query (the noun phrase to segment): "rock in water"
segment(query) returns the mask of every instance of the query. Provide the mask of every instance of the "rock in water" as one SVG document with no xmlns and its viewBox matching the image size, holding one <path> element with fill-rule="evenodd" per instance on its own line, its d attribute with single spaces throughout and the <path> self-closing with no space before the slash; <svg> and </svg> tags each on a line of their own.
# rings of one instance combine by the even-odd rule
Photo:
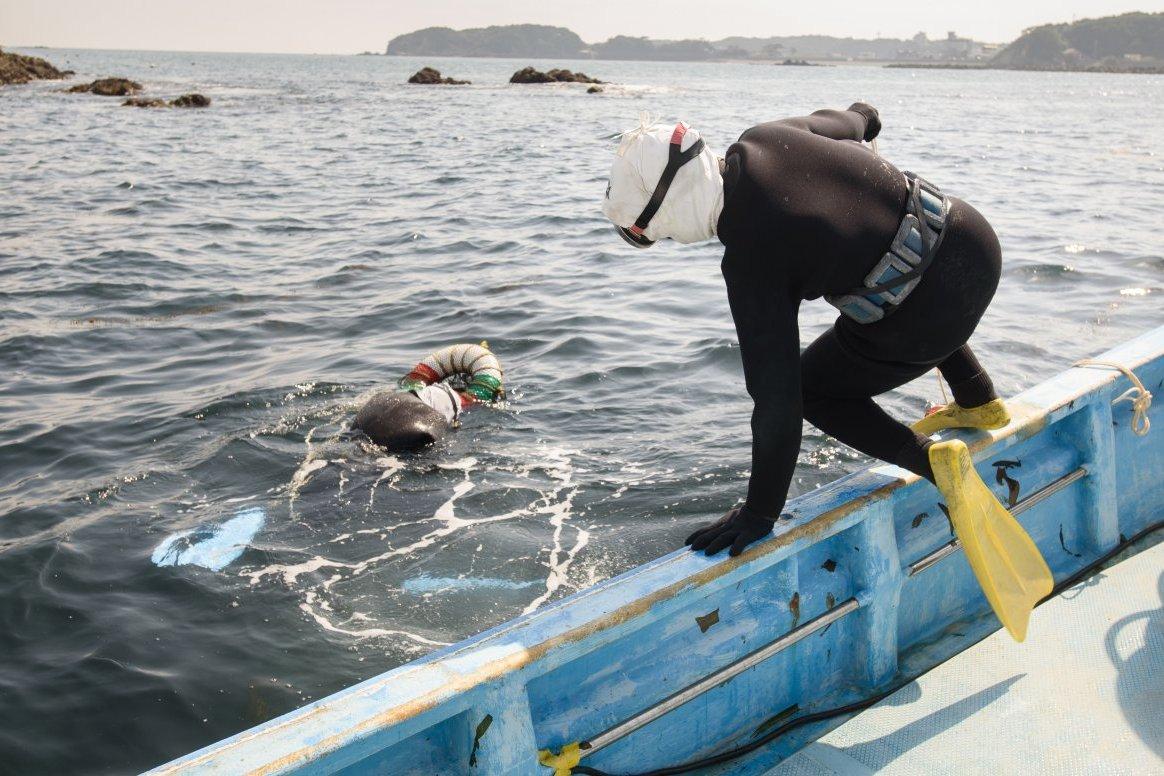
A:
<svg viewBox="0 0 1164 776">
<path fill-rule="evenodd" d="M 552 69 L 547 72 L 541 72 L 530 66 L 516 72 L 511 76 L 510 83 L 519 84 L 530 84 L 564 82 L 598 84 L 604 83 L 598 79 L 590 77 L 581 72 L 575 73 L 566 69 Z"/>
<path fill-rule="evenodd" d="M 210 99 L 198 93 L 192 93 L 183 95 L 173 100 L 168 104 L 172 107 L 187 108 L 197 108 L 208 107 L 210 104 Z"/>
<path fill-rule="evenodd" d="M 155 98 L 129 98 L 122 103 L 122 106 L 128 106 L 144 108 L 161 107 L 167 107 L 167 103 L 163 100 Z"/>
<path fill-rule="evenodd" d="M 527 67 L 516 72 L 511 76 L 510 83 L 517 84 L 548 83 L 553 81 L 548 74 L 536 70 L 532 67 Z"/>
<path fill-rule="evenodd" d="M 204 108 L 211 104 L 211 99 L 200 94 L 184 94 L 180 97 L 169 101 L 146 97 L 131 97 L 120 105 L 137 108 Z"/>
<path fill-rule="evenodd" d="M 123 106 L 146 108 L 175 107 L 180 108 L 200 108 L 209 106 L 210 99 L 200 94 L 194 93 L 183 95 L 168 102 L 158 98 L 129 98 L 122 103 Z"/>
<path fill-rule="evenodd" d="M 125 96 L 137 93 L 143 89 L 141 84 L 125 78 L 105 78 L 96 80 L 88 84 L 80 84 L 67 90 L 71 93 L 80 93 L 87 92 L 102 96 Z"/>
<path fill-rule="evenodd" d="M 601 93 L 605 90 L 598 86 L 592 86 L 587 89 L 587 94 L 596 94 Z"/>
<path fill-rule="evenodd" d="M 466 85 L 471 83 L 468 81 L 454 79 L 450 77 L 443 77 L 439 71 L 429 67 L 424 67 L 408 78 L 408 83 L 412 84 L 431 85 Z"/>
<path fill-rule="evenodd" d="M 54 79 L 62 79 L 72 74 L 72 71 L 61 71 L 42 58 L 4 52 L 0 49 L 0 84 L 18 84 L 27 83 L 33 80 Z"/>
<path fill-rule="evenodd" d="M 593 84 L 601 84 L 603 82 L 596 78 L 590 77 L 581 72 L 574 73 L 567 69 L 552 69 L 547 73 L 554 81 Z"/>
</svg>

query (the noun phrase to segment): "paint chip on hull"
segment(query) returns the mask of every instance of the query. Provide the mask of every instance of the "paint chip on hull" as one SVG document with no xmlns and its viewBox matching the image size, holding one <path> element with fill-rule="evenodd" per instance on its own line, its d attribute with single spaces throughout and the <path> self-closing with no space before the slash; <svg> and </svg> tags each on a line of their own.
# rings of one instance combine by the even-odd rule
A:
<svg viewBox="0 0 1164 776">
<path fill-rule="evenodd" d="M 706 633 L 710 627 L 719 622 L 719 610 L 718 608 L 705 615 L 695 617 L 696 622 L 702 633 Z"/>
<path fill-rule="evenodd" d="M 481 740 L 491 725 L 493 720 L 491 713 L 486 715 L 476 727 L 473 744 L 469 759 L 469 766 L 474 768 L 477 764 L 477 754 Z"/>
</svg>

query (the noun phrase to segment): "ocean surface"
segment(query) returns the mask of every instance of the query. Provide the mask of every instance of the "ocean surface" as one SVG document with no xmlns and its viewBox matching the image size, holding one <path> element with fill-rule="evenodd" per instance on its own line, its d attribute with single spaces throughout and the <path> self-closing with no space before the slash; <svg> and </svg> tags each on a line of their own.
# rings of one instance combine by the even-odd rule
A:
<svg viewBox="0 0 1164 776">
<path fill-rule="evenodd" d="M 882 111 L 881 154 L 975 204 L 997 227 L 1006 259 L 1000 291 L 972 343 L 1007 396 L 1164 321 L 1164 77 L 715 64 L 569 62 L 27 50 L 78 72 L 74 82 L 118 74 L 144 82 L 147 97 L 201 91 L 214 101 L 206 111 L 120 108 L 120 99 L 64 94 L 54 81 L 0 90 L 0 773 L 134 773 L 263 721 L 672 550 L 744 495 L 749 466 L 748 405 L 715 244 L 636 251 L 619 241 L 599 211 L 616 136 L 645 110 L 664 120 L 689 119 L 720 152 L 750 124 L 866 99 Z M 440 345 L 487 339 L 507 368 L 508 404 L 472 412 L 443 445 L 418 456 L 388 456 L 348 430 L 357 406 Z M 806 426 L 794 495 L 866 465 L 864 458 Z M 508 75 L 527 64 L 578 68 L 615 84 L 594 96 L 578 85 L 508 86 Z M 893 413 L 912 418 L 942 394 L 930 376 L 883 398 Z M 468 87 L 416 87 L 403 82 L 423 64 L 475 83 Z M 805 345 L 832 323 L 834 309 L 814 301 L 800 313 Z M 217 569 L 180 563 L 206 537 L 218 542 Z"/>
</svg>

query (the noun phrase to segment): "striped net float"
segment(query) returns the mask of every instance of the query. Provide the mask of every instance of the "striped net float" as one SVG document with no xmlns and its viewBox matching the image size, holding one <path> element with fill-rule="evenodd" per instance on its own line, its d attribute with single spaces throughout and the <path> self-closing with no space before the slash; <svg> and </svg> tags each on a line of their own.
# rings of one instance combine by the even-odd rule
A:
<svg viewBox="0 0 1164 776">
<path fill-rule="evenodd" d="M 487 341 L 480 344 L 456 344 L 445 347 L 433 353 L 419 363 L 405 376 L 400 380 L 400 387 L 405 390 L 413 390 L 442 381 L 454 375 L 462 375 L 467 381 L 466 394 L 481 402 L 492 402 L 504 398 L 503 373 L 499 360 L 489 349 Z"/>
</svg>

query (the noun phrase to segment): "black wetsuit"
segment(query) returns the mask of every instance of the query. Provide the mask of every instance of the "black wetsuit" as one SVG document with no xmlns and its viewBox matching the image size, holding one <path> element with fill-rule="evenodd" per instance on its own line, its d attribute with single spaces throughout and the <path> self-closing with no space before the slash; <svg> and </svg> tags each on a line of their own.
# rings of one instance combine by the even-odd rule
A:
<svg viewBox="0 0 1164 776">
<path fill-rule="evenodd" d="M 871 398 L 911 381 L 936 366 L 951 385 L 955 401 L 965 407 L 978 406 L 996 397 L 989 378 L 965 345 L 996 290 L 1001 262 L 999 243 L 989 223 L 967 203 L 953 198 L 943 241 L 931 266 L 899 309 L 879 322 L 862 325 L 844 316 L 801 354 L 797 319 L 800 302 L 857 288 L 889 247 L 907 209 L 908 187 L 903 173 L 859 143 L 881 128 L 875 109 L 859 103 L 848 111 L 823 110 L 806 117 L 771 122 L 748 129 L 726 152 L 724 181 L 725 199 L 717 233 L 726 247 L 722 267 L 741 350 L 746 386 L 755 403 L 752 419 L 753 461 L 745 513 L 774 520 L 783 507 L 800 448 L 802 419 L 864 453 L 902 466 L 933 480 L 926 451 L 929 441 L 881 410 Z"/>
</svg>

